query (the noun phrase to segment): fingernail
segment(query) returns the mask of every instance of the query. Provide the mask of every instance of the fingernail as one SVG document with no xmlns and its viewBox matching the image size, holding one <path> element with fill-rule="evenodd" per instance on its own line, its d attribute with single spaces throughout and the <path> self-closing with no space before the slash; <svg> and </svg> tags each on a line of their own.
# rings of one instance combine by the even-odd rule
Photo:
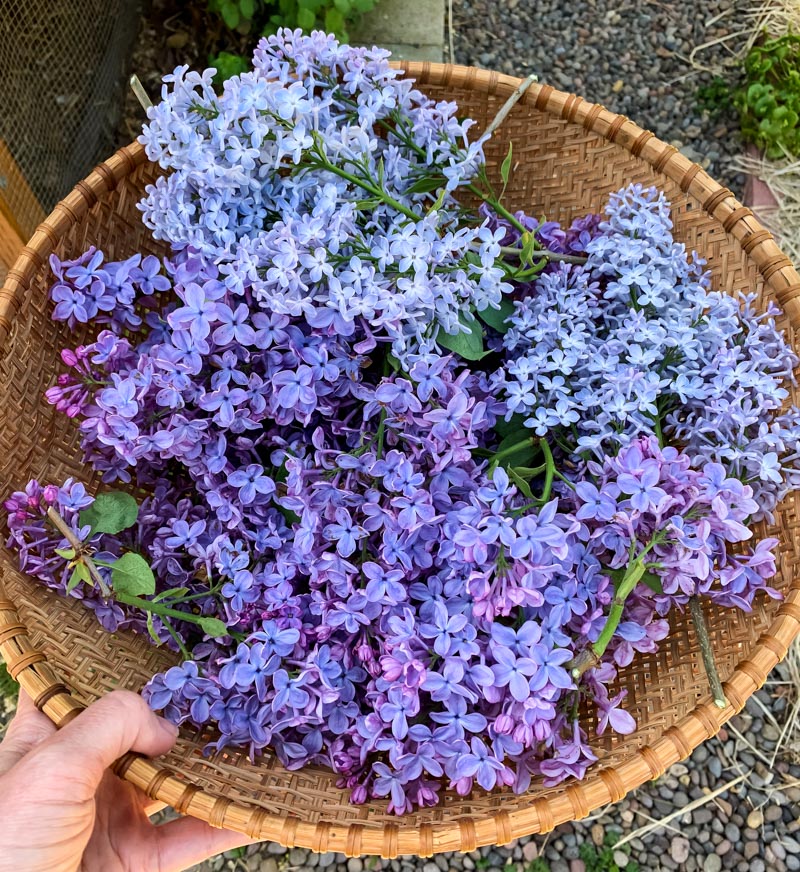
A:
<svg viewBox="0 0 800 872">
<path fill-rule="evenodd" d="M 173 740 L 177 738 L 179 730 L 178 726 L 163 717 L 157 716 L 160 727 Z"/>
</svg>

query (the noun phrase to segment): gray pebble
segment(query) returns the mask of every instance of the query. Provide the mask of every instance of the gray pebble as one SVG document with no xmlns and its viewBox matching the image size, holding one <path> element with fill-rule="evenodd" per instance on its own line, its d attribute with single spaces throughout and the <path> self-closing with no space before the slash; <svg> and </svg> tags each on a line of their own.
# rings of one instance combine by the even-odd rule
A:
<svg viewBox="0 0 800 872">
<path fill-rule="evenodd" d="M 740 839 L 740 828 L 733 823 L 728 823 L 725 827 L 725 836 L 733 843 L 737 843 Z"/>
<path fill-rule="evenodd" d="M 276 855 L 282 855 L 286 854 L 288 849 L 274 842 L 270 842 L 266 844 L 268 853 Z"/>
</svg>

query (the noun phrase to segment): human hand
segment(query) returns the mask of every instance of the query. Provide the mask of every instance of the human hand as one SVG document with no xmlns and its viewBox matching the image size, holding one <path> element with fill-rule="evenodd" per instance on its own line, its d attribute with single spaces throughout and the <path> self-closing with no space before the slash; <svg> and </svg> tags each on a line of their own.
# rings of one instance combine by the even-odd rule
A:
<svg viewBox="0 0 800 872">
<path fill-rule="evenodd" d="M 151 712 L 140 696 L 126 691 L 115 691 L 93 704 L 58 732 L 48 718 L 37 710 L 25 692 L 21 690 L 18 710 L 0 746 L 0 818 L 3 830 L 3 849 L 0 853 L 0 872 L 96 872 L 177 872 L 218 853 L 250 842 L 245 835 L 213 828 L 198 819 L 186 817 L 157 826 L 148 817 L 163 808 L 130 783 L 121 780 L 107 769 L 115 760 L 130 750 L 154 757 L 172 748 L 178 732 L 173 725 Z"/>
</svg>

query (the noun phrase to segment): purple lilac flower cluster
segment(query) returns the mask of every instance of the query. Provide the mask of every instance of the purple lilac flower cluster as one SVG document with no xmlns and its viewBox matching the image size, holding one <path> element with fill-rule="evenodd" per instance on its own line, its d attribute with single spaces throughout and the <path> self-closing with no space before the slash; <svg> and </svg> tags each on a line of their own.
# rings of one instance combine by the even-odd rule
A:
<svg viewBox="0 0 800 872">
<path fill-rule="evenodd" d="M 336 771 L 356 802 L 382 797 L 396 813 L 436 803 L 441 793 L 580 778 L 596 758 L 580 711 L 595 707 L 598 732 L 635 730 L 617 675 L 638 653 L 653 652 L 668 632 L 667 613 L 695 596 L 747 610 L 775 573 L 774 539 L 748 547 L 750 518 L 769 513 L 795 480 L 797 409 L 778 414 L 795 358 L 775 324 L 776 314 L 710 291 L 701 263 L 672 240 L 668 203 L 654 191 L 632 186 L 612 196 L 605 215 L 580 218 L 568 228 L 493 206 L 469 216 L 452 195 L 481 175 L 481 140 L 470 144 L 453 104 L 433 103 L 388 68 L 384 52 L 339 46 L 331 37 L 283 31 L 259 45 L 254 71 L 232 79 L 216 95 L 209 73 L 174 72 L 144 134 L 149 155 L 171 171 L 150 188 L 141 206 L 148 226 L 172 247 L 171 255 L 110 262 L 95 248 L 68 262 L 52 258 L 54 318 L 74 327 L 91 323 L 93 340 L 61 354 L 67 370 L 47 392 L 48 401 L 79 423 L 85 459 L 103 478 L 148 493 L 134 521 L 108 532 L 86 520 L 97 503 L 80 482 L 43 486 L 35 481 L 6 501 L 10 534 L 22 569 L 63 595 L 81 599 L 107 630 L 133 629 L 182 654 L 181 664 L 153 677 L 143 694 L 175 723 L 215 728 L 209 748 L 274 749 L 287 768 L 319 763 Z M 114 564 L 139 554 L 153 570 L 147 593 L 117 587 Z M 543 269 L 524 263 L 531 241 L 551 253 Z M 447 342 L 458 332 L 479 338 L 480 349 Z M 587 255 L 584 265 L 558 264 L 557 255 Z"/>
</svg>

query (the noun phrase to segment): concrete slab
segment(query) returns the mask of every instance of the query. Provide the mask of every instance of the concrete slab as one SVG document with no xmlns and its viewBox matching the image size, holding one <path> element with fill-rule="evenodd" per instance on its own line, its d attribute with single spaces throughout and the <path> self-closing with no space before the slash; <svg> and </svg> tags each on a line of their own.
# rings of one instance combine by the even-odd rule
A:
<svg viewBox="0 0 800 872">
<path fill-rule="evenodd" d="M 377 45 L 390 49 L 397 59 L 442 62 L 444 52 L 445 22 L 445 0 L 380 0 L 374 10 L 364 15 L 358 25 L 350 29 L 351 43 L 365 45 Z"/>
</svg>

